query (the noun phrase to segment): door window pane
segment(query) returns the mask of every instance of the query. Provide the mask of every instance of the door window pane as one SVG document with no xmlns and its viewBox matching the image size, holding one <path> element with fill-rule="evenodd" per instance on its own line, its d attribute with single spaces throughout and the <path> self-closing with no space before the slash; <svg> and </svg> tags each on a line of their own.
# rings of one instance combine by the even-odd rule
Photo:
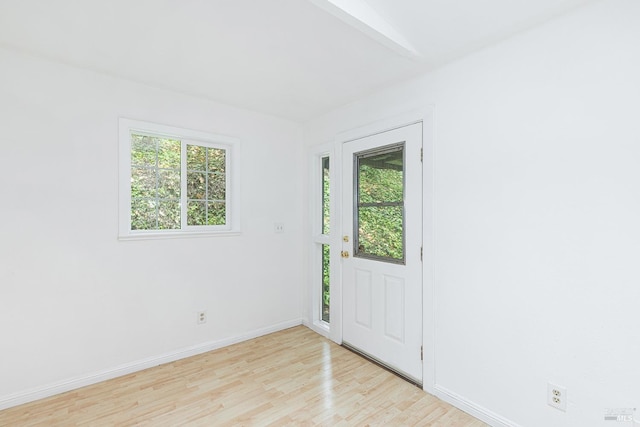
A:
<svg viewBox="0 0 640 427">
<path fill-rule="evenodd" d="M 404 143 L 396 144 L 371 151 L 355 154 L 355 168 L 356 172 L 355 189 L 355 196 L 356 204 L 354 224 L 357 231 L 354 243 L 354 256 L 375 259 L 388 262 L 404 263 Z"/>
</svg>

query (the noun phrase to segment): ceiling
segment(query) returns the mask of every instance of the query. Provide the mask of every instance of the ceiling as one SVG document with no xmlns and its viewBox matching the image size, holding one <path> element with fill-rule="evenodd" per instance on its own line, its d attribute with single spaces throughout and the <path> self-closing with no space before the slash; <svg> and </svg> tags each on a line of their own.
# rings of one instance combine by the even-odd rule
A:
<svg viewBox="0 0 640 427">
<path fill-rule="evenodd" d="M 297 121 L 304 121 L 397 82 L 423 73 L 545 21 L 592 0 L 108 0 L 0 0 L 0 46 L 21 50 L 60 62 L 143 83 Z"/>
</svg>

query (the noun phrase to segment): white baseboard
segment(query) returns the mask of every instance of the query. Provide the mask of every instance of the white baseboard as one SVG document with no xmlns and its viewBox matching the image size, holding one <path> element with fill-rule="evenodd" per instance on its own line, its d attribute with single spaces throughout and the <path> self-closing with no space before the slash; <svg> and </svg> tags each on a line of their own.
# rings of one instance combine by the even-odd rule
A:
<svg viewBox="0 0 640 427">
<path fill-rule="evenodd" d="M 153 367 L 217 349 L 282 330 L 302 324 L 302 319 L 295 319 L 255 330 L 241 335 L 187 347 L 173 352 L 151 357 L 122 365 L 113 368 L 66 380 L 6 396 L 0 396 L 0 410 L 5 409 L 48 397 L 125 375 Z"/>
<path fill-rule="evenodd" d="M 329 339 L 330 332 L 329 328 L 323 325 L 322 325 L 318 322 L 309 322 L 306 318 L 303 322 L 303 325 L 320 335 L 324 337 Z"/>
<path fill-rule="evenodd" d="M 490 425 L 494 427 L 521 427 L 521 426 L 485 408 L 472 402 L 449 390 L 436 384 L 434 390 L 437 397 L 446 402 L 456 407 Z"/>
</svg>

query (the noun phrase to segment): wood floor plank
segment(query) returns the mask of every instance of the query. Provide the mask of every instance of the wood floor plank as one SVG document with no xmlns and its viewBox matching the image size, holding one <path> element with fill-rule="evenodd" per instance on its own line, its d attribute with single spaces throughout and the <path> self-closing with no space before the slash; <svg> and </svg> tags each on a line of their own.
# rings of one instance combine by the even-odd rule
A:
<svg viewBox="0 0 640 427">
<path fill-rule="evenodd" d="M 305 327 L 300 326 L 217 350 L 114 379 L 31 403 L 0 411 L 0 426 L 33 427 L 48 426 L 151 426 L 155 427 L 194 426 L 273 426 L 413 426 L 482 427 L 486 424 L 428 394 L 376 365 L 318 335 Z"/>
</svg>

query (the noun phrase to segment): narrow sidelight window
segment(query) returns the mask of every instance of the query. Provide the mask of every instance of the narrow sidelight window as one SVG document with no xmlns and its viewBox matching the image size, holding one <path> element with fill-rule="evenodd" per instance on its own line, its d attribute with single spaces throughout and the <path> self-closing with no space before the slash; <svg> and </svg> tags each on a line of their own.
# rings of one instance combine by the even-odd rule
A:
<svg viewBox="0 0 640 427">
<path fill-rule="evenodd" d="M 321 260 L 322 264 L 321 317 L 322 320 L 328 323 L 330 322 L 330 246 L 327 244 L 322 244 L 322 253 Z M 324 157 L 321 159 L 322 163 L 322 235 L 328 238 L 330 230 L 330 164 L 329 157 Z"/>
</svg>

